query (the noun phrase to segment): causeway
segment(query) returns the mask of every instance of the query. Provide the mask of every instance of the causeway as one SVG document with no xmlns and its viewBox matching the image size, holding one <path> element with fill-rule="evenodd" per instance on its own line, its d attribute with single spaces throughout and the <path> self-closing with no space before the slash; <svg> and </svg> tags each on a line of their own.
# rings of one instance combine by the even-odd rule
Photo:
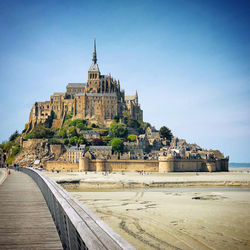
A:
<svg viewBox="0 0 250 250">
<path fill-rule="evenodd" d="M 11 173 L 0 186 L 0 249 L 63 249 L 58 233 L 45 200 L 39 188 L 29 175 L 10 169 Z"/>
</svg>

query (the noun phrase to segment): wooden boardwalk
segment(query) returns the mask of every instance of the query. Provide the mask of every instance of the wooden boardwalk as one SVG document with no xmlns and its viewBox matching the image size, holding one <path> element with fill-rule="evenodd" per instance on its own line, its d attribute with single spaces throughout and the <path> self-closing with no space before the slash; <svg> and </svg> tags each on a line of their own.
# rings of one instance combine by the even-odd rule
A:
<svg viewBox="0 0 250 250">
<path fill-rule="evenodd" d="M 62 245 L 52 218 L 46 203 L 39 188 L 33 180 L 27 175 L 21 172 L 17 172 L 11 169 L 11 173 L 0 187 L 0 249 L 62 249 Z"/>
</svg>

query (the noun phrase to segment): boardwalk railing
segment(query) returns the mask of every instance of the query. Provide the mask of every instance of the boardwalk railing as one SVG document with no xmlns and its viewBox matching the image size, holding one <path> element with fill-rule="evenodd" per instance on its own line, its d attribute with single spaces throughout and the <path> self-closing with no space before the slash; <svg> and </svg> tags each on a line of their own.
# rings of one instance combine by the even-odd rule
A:
<svg viewBox="0 0 250 250">
<path fill-rule="evenodd" d="M 94 214 L 89 209 L 74 198 L 58 184 L 37 170 L 30 168 L 21 168 L 22 171 L 30 176 L 38 185 L 46 201 L 56 226 L 59 235 L 64 249 L 112 249 L 135 249 L 133 247 L 116 233 Z"/>
</svg>

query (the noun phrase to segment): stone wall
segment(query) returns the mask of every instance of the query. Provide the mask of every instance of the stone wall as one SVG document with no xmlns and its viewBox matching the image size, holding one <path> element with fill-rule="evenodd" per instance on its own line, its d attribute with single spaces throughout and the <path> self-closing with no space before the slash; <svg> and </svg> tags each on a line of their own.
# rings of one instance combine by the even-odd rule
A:
<svg viewBox="0 0 250 250">
<path fill-rule="evenodd" d="M 47 170 L 55 170 L 66 171 L 70 170 L 75 171 L 79 171 L 79 164 L 77 163 L 72 163 L 61 161 L 49 161 L 44 164 L 44 168 Z"/>
<path fill-rule="evenodd" d="M 61 127 L 62 119 L 54 119 L 52 125 L 53 128 L 60 128 Z"/>
<path fill-rule="evenodd" d="M 24 149 L 31 148 L 33 147 L 39 143 L 46 141 L 49 141 L 46 139 L 28 139 L 27 141 L 23 141 L 22 146 Z"/>
<path fill-rule="evenodd" d="M 207 172 L 224 171 L 228 171 L 228 163 L 229 159 L 212 160 L 196 159 L 178 159 L 163 157 L 162 156 L 159 160 L 159 172 Z"/>
<path fill-rule="evenodd" d="M 50 145 L 50 149 L 51 153 L 54 153 L 56 157 L 58 157 L 63 153 L 62 146 L 63 145 L 58 144 L 60 145 Z"/>
<path fill-rule="evenodd" d="M 157 160 L 98 160 L 94 161 L 91 161 L 92 169 L 94 164 L 96 167 L 96 171 L 104 171 L 123 172 L 121 171 L 128 172 L 142 171 L 149 172 L 158 172 L 159 170 L 159 164 Z"/>
<path fill-rule="evenodd" d="M 157 160 L 103 160 L 99 159 L 95 160 L 90 160 L 86 157 L 80 158 L 79 164 L 77 163 L 62 162 L 56 161 L 47 162 L 45 166 L 46 170 L 60 170 L 65 171 L 69 170 L 78 171 L 95 171 L 99 172 L 103 171 L 122 172 L 122 171 L 127 172 L 145 171 L 146 172 L 197 172 L 195 171 L 201 172 L 228 171 L 228 159 L 223 159 L 219 161 L 209 161 L 201 159 L 199 160 L 177 159 L 168 159 L 164 157 Z"/>
</svg>

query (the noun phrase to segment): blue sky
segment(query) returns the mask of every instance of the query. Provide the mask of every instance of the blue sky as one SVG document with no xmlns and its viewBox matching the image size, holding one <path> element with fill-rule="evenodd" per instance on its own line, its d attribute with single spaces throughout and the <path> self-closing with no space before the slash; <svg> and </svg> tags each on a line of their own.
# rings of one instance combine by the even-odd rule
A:
<svg viewBox="0 0 250 250">
<path fill-rule="evenodd" d="M 234 162 L 250 162 L 250 16 L 250 1 L 240 1 L 167 0 L 163 1 L 151 0 L 117 1 L 28 1 L 0 0 L 0 89 L 1 93 L 0 106 L 0 141 L 6 140 L 17 128 L 20 132 L 28 121 L 30 109 L 35 101 L 46 101 L 55 92 L 63 92 L 68 82 L 86 82 L 88 69 L 91 63 L 94 34 L 97 38 L 97 53 L 99 68 L 103 74 L 111 73 L 113 77 L 119 79 L 127 94 L 133 94 L 137 89 L 139 96 L 139 101 L 144 112 L 144 120 L 159 128 L 163 125 L 168 126 L 177 137 L 186 138 L 188 142 L 194 142 L 205 148 L 219 149 Z"/>
</svg>

